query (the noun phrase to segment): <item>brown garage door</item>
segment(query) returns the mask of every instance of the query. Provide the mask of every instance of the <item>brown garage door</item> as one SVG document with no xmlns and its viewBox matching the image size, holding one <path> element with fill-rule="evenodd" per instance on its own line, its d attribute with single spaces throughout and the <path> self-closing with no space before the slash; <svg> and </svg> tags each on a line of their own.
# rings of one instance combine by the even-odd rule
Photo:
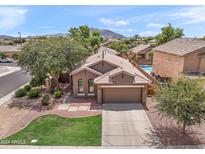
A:
<svg viewBox="0 0 205 154">
<path fill-rule="evenodd" d="M 103 103 L 138 103 L 142 101 L 142 88 L 103 88 Z"/>
</svg>

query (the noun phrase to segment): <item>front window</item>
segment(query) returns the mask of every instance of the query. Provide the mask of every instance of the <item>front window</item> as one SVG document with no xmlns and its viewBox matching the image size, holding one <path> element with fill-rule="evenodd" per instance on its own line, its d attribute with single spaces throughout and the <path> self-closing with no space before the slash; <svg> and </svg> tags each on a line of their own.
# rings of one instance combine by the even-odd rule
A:
<svg viewBox="0 0 205 154">
<path fill-rule="evenodd" d="M 83 85 L 83 81 L 84 80 L 80 79 L 78 81 L 78 93 L 83 93 L 84 91 Z"/>
<path fill-rule="evenodd" d="M 89 79 L 88 82 L 88 93 L 94 93 L 94 83 L 93 79 Z"/>
</svg>

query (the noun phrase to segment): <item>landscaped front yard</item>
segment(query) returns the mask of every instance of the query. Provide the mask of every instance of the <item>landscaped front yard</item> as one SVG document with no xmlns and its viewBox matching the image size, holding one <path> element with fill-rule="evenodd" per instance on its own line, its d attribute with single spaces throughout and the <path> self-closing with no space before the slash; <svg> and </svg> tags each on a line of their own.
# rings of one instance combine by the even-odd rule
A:
<svg viewBox="0 0 205 154">
<path fill-rule="evenodd" d="M 196 145 L 205 144 L 205 132 L 204 134 L 205 128 L 205 121 L 202 122 L 201 125 L 190 126 L 188 127 L 187 128 L 186 134 L 183 136 L 182 129 L 181 125 L 177 124 L 175 120 L 172 118 L 170 119 L 165 116 L 160 115 L 158 108 L 159 103 L 154 99 L 150 97 L 150 98 L 147 99 L 146 108 L 146 112 L 151 123 L 155 131 L 153 134 L 155 136 L 159 137 L 160 141 L 164 146 L 183 145 Z M 152 136 L 150 136 L 150 139 L 155 138 Z M 155 141 L 152 142 L 155 143 Z"/>
<path fill-rule="evenodd" d="M 101 144 L 101 116 L 95 116 L 83 118 L 66 118 L 60 117 L 56 115 L 47 115 L 38 118 L 30 123 L 28 126 L 19 132 L 2 140 L 1 143 L 19 144 L 20 141 L 22 144 L 33 145 L 45 145 L 68 146 L 100 146 Z M 32 139 L 33 141 L 37 140 L 37 142 L 35 143 L 31 143 Z"/>
</svg>

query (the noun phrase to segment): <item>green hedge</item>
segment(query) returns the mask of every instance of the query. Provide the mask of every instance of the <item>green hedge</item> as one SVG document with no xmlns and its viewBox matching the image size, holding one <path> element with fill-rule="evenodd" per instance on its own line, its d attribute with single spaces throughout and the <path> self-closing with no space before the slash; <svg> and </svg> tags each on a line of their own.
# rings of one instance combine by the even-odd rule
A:
<svg viewBox="0 0 205 154">
<path fill-rule="evenodd" d="M 54 97 L 56 98 L 60 98 L 62 96 L 62 92 L 60 90 L 56 90 L 54 93 Z"/>
<path fill-rule="evenodd" d="M 24 85 L 24 90 L 27 92 L 31 90 L 32 87 L 30 85 L 26 85 L 25 87 Z"/>
<path fill-rule="evenodd" d="M 41 101 L 42 105 L 46 106 L 49 105 L 49 95 L 47 94 L 45 94 L 42 99 Z"/>
<path fill-rule="evenodd" d="M 24 97 L 26 95 L 26 91 L 22 88 L 23 89 L 18 89 L 15 93 L 15 97 L 19 97 L 17 98 Z"/>
<path fill-rule="evenodd" d="M 39 97 L 40 91 L 38 88 L 35 88 L 31 89 L 28 93 L 27 91 L 27 96 L 30 98 L 35 98 Z"/>
</svg>

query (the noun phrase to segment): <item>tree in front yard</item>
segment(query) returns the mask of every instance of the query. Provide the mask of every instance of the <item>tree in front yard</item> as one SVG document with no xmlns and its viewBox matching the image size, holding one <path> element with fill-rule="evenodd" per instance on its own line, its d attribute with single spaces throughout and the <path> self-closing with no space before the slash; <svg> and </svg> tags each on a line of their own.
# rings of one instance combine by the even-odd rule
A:
<svg viewBox="0 0 205 154">
<path fill-rule="evenodd" d="M 183 125 L 183 133 L 185 133 L 186 127 L 191 125 L 200 124 L 205 118 L 205 90 L 203 89 L 203 85 L 197 80 L 192 79 L 183 76 L 181 77 L 165 86 L 162 86 L 158 88 L 155 96 L 156 99 L 159 103 L 159 109 L 161 113 L 169 118 L 171 118 L 175 119 L 178 123 Z"/>
<path fill-rule="evenodd" d="M 25 45 L 24 45 L 23 49 L 19 54 L 18 65 L 24 69 L 25 70 L 30 72 L 33 78 L 40 82 L 40 86 L 43 83 L 46 78 L 48 78 L 50 84 L 51 78 L 52 78 L 56 80 L 57 86 L 59 88 L 58 79 L 59 81 L 59 76 L 63 71 L 70 70 L 76 67 L 87 55 L 87 50 L 81 45 L 75 41 L 71 40 L 67 38 L 59 37 L 56 38 L 38 39 L 34 41 L 30 42 Z"/>
</svg>

